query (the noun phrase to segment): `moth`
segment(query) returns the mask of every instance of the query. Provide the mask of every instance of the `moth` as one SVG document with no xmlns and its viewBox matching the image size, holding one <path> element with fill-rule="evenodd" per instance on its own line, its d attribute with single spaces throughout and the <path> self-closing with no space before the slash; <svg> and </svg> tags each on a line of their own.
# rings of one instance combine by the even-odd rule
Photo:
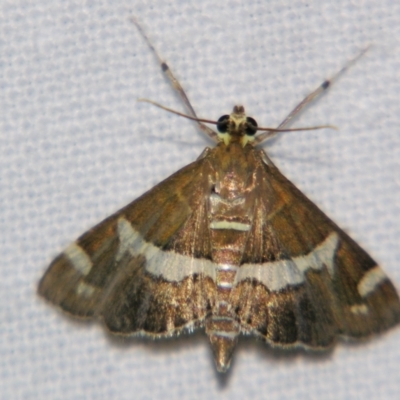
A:
<svg viewBox="0 0 400 400">
<path fill-rule="evenodd" d="M 52 262 L 39 284 L 38 293 L 59 308 L 76 317 L 101 319 L 110 332 L 120 335 L 140 335 L 155 338 L 169 337 L 203 328 L 210 341 L 217 369 L 220 373 L 227 371 L 240 334 L 253 335 L 276 347 L 289 348 L 298 346 L 310 349 L 330 348 L 338 337 L 363 338 L 386 330 L 400 322 L 400 301 L 395 288 L 383 271 L 371 257 L 283 175 L 260 146 L 262 142 L 279 132 L 307 105 L 324 91 L 355 59 L 331 79 L 326 81 L 299 104 L 277 128 L 259 128 L 253 118 L 247 117 L 242 106 L 235 106 L 231 114 L 222 116 L 217 122 L 218 134 L 206 126 L 196 115 L 184 91 L 166 63 L 162 61 L 140 26 L 134 22 L 158 59 L 163 70 L 181 97 L 190 115 L 216 143 L 214 149 L 206 148 L 197 160 L 177 172 L 81 236 Z"/>
</svg>

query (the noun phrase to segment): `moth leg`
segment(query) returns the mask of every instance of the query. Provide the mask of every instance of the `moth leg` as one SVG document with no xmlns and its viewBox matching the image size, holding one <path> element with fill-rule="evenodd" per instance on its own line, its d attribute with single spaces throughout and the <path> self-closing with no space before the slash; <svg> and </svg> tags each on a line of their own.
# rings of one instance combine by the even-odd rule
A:
<svg viewBox="0 0 400 400">
<path fill-rule="evenodd" d="M 350 60 L 336 73 L 330 78 L 325 80 L 319 87 L 307 95 L 286 117 L 279 125 L 276 129 L 283 129 L 287 127 L 292 121 L 296 117 L 308 106 L 314 101 L 318 98 L 334 83 L 351 67 L 369 50 L 370 45 L 362 50 L 359 54 Z M 266 132 L 256 137 L 256 143 L 258 144 L 266 140 L 271 138 L 280 132 Z"/>
<path fill-rule="evenodd" d="M 312 102 L 319 97 L 351 67 L 369 50 L 370 46 L 367 46 L 356 56 L 350 60 L 336 73 L 330 78 L 325 80 L 320 86 L 304 98 L 287 116 L 280 124 L 277 129 L 281 129 L 287 126 L 291 121 L 294 118 L 306 107 Z"/>
<path fill-rule="evenodd" d="M 172 87 L 178 94 L 183 104 L 188 112 L 190 116 L 198 118 L 196 113 L 189 100 L 182 86 L 175 76 L 167 63 L 163 60 L 146 34 L 141 26 L 136 19 L 132 17 L 131 20 L 138 30 L 157 59 L 163 73 L 167 78 L 172 86 Z M 201 122 L 196 121 L 197 124 L 202 131 L 214 141 L 218 141 L 218 135 L 210 128 Z"/>
</svg>

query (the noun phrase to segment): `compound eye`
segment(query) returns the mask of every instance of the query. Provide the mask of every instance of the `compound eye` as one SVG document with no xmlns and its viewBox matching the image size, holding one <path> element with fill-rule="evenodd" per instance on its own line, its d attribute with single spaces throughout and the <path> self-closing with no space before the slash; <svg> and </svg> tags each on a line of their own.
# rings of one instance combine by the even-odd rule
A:
<svg viewBox="0 0 400 400">
<path fill-rule="evenodd" d="M 229 115 L 224 115 L 220 117 L 217 122 L 217 130 L 221 133 L 226 133 L 228 128 L 229 120 Z"/>
<path fill-rule="evenodd" d="M 251 117 L 247 117 L 246 122 L 247 120 L 246 126 L 246 130 L 245 128 L 246 135 L 253 136 L 257 131 L 258 124 L 257 124 L 256 120 Z"/>
</svg>

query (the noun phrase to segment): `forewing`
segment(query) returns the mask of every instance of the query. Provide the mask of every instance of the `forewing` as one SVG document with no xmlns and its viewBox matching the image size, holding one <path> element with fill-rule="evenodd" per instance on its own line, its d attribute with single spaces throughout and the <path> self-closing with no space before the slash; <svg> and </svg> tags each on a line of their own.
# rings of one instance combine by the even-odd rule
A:
<svg viewBox="0 0 400 400">
<path fill-rule="evenodd" d="M 306 347 L 321 348 L 331 345 L 337 336 L 362 337 L 386 330 L 400 321 L 400 304 L 398 295 L 393 285 L 373 259 L 275 168 L 264 164 L 259 183 L 253 228 L 236 281 L 236 285 L 232 295 L 233 306 L 243 327 L 244 332 L 253 332 L 260 335 L 272 344 L 282 346 L 301 345 Z"/>
<path fill-rule="evenodd" d="M 101 316 L 110 330 L 117 333 L 141 333 L 155 335 L 171 335 L 185 328 L 190 329 L 201 325 L 213 302 L 214 286 L 210 264 L 207 260 L 210 256 L 205 197 L 208 189 L 207 161 L 203 159 L 191 164 L 176 173 L 124 208 L 102 222 L 83 235 L 52 262 L 39 285 L 39 293 L 48 300 L 74 316 L 85 317 Z"/>
</svg>

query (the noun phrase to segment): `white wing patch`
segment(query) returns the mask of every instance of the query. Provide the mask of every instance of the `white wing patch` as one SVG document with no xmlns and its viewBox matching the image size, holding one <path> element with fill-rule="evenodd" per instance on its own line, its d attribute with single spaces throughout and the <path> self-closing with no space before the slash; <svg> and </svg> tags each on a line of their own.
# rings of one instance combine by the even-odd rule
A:
<svg viewBox="0 0 400 400">
<path fill-rule="evenodd" d="M 305 280 L 305 273 L 310 269 L 317 270 L 321 270 L 326 267 L 330 275 L 334 276 L 334 258 L 339 241 L 339 237 L 336 232 L 332 232 L 323 242 L 307 255 L 296 257 L 292 259 L 273 262 L 269 262 L 261 264 L 245 264 L 240 267 L 235 278 L 235 283 L 248 279 L 255 279 L 266 286 L 270 291 L 278 291 L 286 287 L 303 283 Z"/>
<path fill-rule="evenodd" d="M 374 291 L 376 287 L 384 281 L 387 280 L 387 276 L 379 266 L 375 266 L 375 267 L 366 272 L 358 284 L 357 288 L 360 295 L 365 298 L 369 294 Z"/>
<path fill-rule="evenodd" d="M 134 229 L 130 222 L 121 217 L 118 221 L 118 232 L 120 244 L 116 258 L 118 262 L 127 251 L 133 256 L 143 255 L 146 259 L 146 271 L 171 282 L 178 282 L 195 273 L 210 277 L 217 283 L 217 271 L 221 266 L 209 260 L 182 255 L 173 251 L 164 251 L 144 240 L 140 233 Z M 307 255 L 297 257 L 293 259 L 261 264 L 245 264 L 239 267 L 237 271 L 234 284 L 246 279 L 256 279 L 271 290 L 276 291 L 291 285 L 295 285 L 304 282 L 306 271 L 310 269 L 320 270 L 326 266 L 330 274 L 334 275 L 334 257 L 339 239 L 337 233 L 333 232 L 317 247 Z"/>
<path fill-rule="evenodd" d="M 77 286 L 75 290 L 75 293 L 76 291 L 77 295 L 82 296 L 86 298 L 88 298 L 92 297 L 92 296 L 96 290 L 96 287 L 93 286 L 82 281 L 80 281 Z"/>
<path fill-rule="evenodd" d="M 354 314 L 359 315 L 367 315 L 369 311 L 367 305 L 363 304 L 357 304 L 350 307 L 350 311 Z"/>
<path fill-rule="evenodd" d="M 216 282 L 216 272 L 217 264 L 205 259 L 198 259 L 193 257 L 182 255 L 173 251 L 164 251 L 150 243 L 145 241 L 138 231 L 135 230 L 131 224 L 124 218 L 118 219 L 118 233 L 120 241 L 120 246 L 115 260 L 120 260 L 127 251 L 133 256 L 143 255 L 146 259 L 146 263 L 145 270 L 156 276 L 159 276 L 168 281 L 174 282 L 178 282 L 196 273 L 211 277 Z"/>
<path fill-rule="evenodd" d="M 69 260 L 77 271 L 78 271 L 83 275 L 88 275 L 93 265 L 91 260 L 87 253 L 78 245 L 76 243 L 72 243 L 63 253 Z"/>
</svg>

